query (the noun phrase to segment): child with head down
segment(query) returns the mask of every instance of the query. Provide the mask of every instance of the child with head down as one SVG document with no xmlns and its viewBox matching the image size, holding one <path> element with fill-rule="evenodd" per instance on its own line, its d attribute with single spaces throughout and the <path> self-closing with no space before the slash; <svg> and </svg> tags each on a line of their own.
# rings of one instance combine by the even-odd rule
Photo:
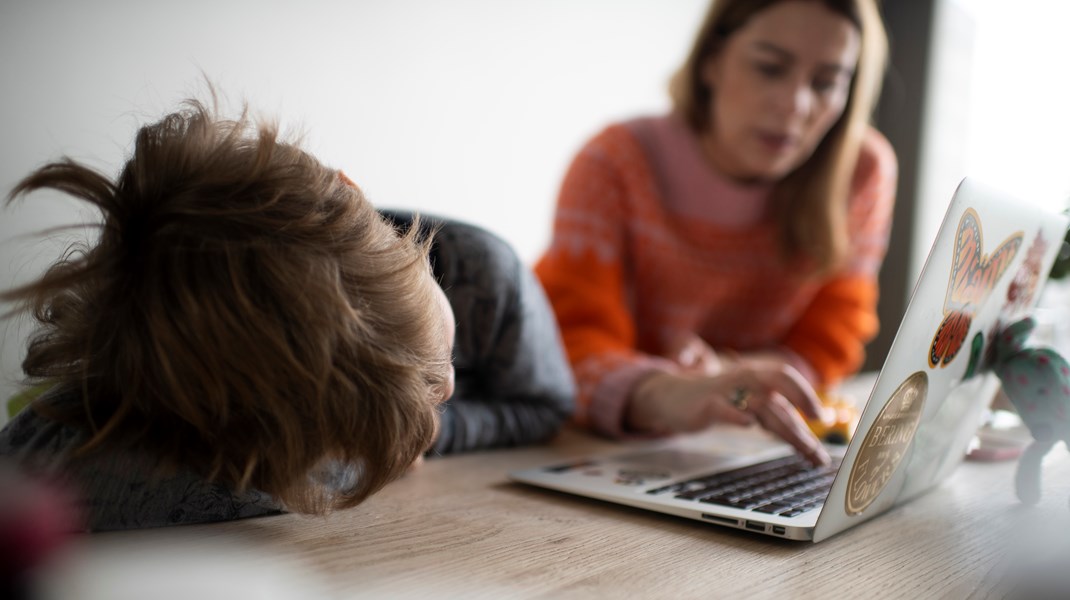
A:
<svg viewBox="0 0 1070 600">
<path fill-rule="evenodd" d="M 552 436 L 571 412 L 574 387 L 553 316 L 538 284 L 505 242 L 483 230 L 460 223 L 376 210 L 348 178 L 278 137 L 274 126 L 248 119 L 224 120 L 199 102 L 189 101 L 183 109 L 139 130 L 132 155 L 115 181 L 68 159 L 44 166 L 16 185 L 11 198 L 47 187 L 94 204 L 103 215 L 96 243 L 70 251 L 38 280 L 2 296 L 31 310 L 39 324 L 22 365 L 30 383 L 50 387 L 0 431 L 0 454 L 31 473 L 59 477 L 80 499 L 87 530 L 116 529 L 217 521 L 289 511 L 313 514 L 354 506 L 408 469 L 421 455 L 536 442 Z"/>
</svg>

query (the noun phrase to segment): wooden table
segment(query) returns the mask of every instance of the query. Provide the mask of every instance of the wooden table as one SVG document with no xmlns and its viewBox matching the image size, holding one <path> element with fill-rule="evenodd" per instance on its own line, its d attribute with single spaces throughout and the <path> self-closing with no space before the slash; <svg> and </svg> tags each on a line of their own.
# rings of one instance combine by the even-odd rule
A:
<svg viewBox="0 0 1070 600">
<path fill-rule="evenodd" d="M 947 598 L 1016 596 L 1039 572 L 1045 587 L 1070 582 L 1070 457 L 1063 449 L 1047 457 L 1044 495 L 1038 507 L 1024 508 L 1013 494 L 1014 463 L 964 463 L 949 481 L 924 497 L 819 544 L 785 541 L 541 490 L 507 481 L 507 472 L 600 451 L 620 450 L 622 446 L 568 429 L 550 445 L 434 459 L 389 486 L 361 506 L 323 518 L 284 515 L 214 525 L 89 535 L 79 540 L 45 577 L 60 589 L 53 598 L 146 598 L 142 585 L 154 590 L 151 597 L 236 598 L 821 598 Z"/>
</svg>

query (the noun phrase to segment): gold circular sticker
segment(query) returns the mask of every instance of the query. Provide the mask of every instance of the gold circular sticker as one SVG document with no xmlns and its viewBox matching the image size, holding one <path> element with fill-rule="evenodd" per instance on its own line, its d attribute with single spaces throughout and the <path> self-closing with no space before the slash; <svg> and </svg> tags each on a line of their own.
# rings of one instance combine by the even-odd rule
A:
<svg viewBox="0 0 1070 600">
<path fill-rule="evenodd" d="M 913 374 L 900 385 L 878 415 L 873 426 L 866 435 L 852 468 L 846 494 L 846 512 L 852 516 L 861 514 L 881 492 L 894 474 L 913 438 L 920 421 L 923 406 L 927 393 L 927 375 L 920 371 Z"/>
</svg>

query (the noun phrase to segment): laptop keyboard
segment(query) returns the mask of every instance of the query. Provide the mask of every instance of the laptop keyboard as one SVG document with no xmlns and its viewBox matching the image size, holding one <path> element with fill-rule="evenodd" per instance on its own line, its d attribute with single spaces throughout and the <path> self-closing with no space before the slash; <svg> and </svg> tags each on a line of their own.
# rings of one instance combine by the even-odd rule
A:
<svg viewBox="0 0 1070 600">
<path fill-rule="evenodd" d="M 832 463 L 823 467 L 815 467 L 799 454 L 671 484 L 646 492 L 653 495 L 671 493 L 677 498 L 732 507 L 788 517 L 796 516 L 821 506 L 826 498 L 836 474 L 841 459 L 834 457 Z"/>
</svg>

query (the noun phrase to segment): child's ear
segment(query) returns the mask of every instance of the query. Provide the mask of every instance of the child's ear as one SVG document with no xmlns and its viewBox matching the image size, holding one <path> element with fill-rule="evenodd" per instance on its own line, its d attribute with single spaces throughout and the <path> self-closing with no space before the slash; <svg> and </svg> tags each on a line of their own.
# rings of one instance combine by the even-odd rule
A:
<svg viewBox="0 0 1070 600">
<path fill-rule="evenodd" d="M 347 176 L 343 171 L 339 170 L 338 172 L 338 176 L 341 181 L 347 185 L 354 188 L 358 190 L 360 189 L 358 185 Z"/>
</svg>

